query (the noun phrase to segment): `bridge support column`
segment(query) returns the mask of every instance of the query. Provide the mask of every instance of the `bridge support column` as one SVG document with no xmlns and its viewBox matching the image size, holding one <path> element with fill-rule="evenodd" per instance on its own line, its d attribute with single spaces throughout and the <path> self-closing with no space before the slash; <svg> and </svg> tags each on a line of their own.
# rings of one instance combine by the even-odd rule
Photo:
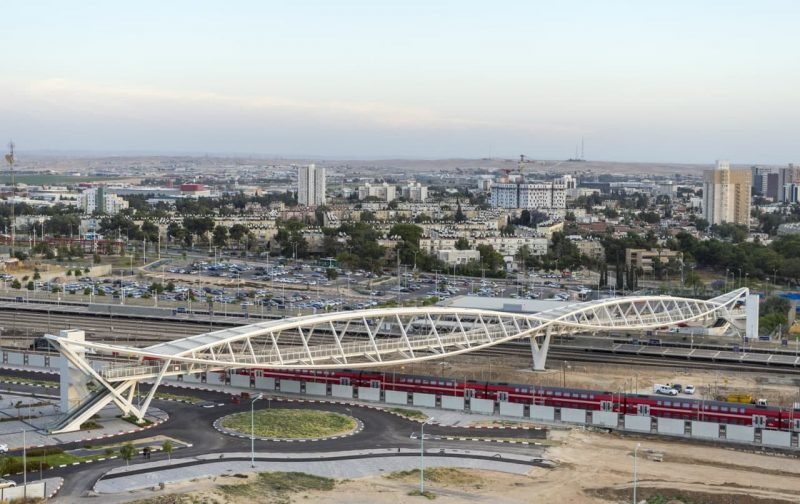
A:
<svg viewBox="0 0 800 504">
<path fill-rule="evenodd" d="M 759 332 L 759 303 L 760 299 L 758 294 L 748 294 L 745 301 L 746 324 L 745 327 L 745 335 L 748 340 L 758 340 Z"/>
<path fill-rule="evenodd" d="M 545 370 L 545 365 L 551 337 L 551 328 L 548 326 L 545 330 L 545 336 L 541 346 L 537 342 L 536 337 L 531 337 L 530 340 L 533 363 L 533 369 L 537 371 L 541 371 Z"/>
<path fill-rule="evenodd" d="M 62 357 L 60 371 L 60 409 L 62 413 L 66 413 L 79 404 L 88 394 L 88 376 L 80 370 L 66 358 Z M 81 330 L 61 330 L 59 336 L 68 340 L 83 342 L 85 338 L 85 332 Z M 86 351 L 81 347 L 76 347 L 76 352 L 82 359 Z"/>
</svg>

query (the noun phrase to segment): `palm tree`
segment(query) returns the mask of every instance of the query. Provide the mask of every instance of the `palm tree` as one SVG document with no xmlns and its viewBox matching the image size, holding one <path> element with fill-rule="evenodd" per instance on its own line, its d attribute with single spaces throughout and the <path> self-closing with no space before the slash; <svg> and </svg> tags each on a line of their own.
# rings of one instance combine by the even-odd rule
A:
<svg viewBox="0 0 800 504">
<path fill-rule="evenodd" d="M 120 449 L 120 457 L 126 461 L 126 466 L 129 466 L 129 463 L 137 451 L 135 447 L 130 443 L 125 443 Z"/>
<path fill-rule="evenodd" d="M 171 442 L 172 441 L 166 440 L 162 445 L 162 449 L 168 456 L 169 461 L 171 464 L 171 454 L 173 450 L 173 446 Z"/>
</svg>

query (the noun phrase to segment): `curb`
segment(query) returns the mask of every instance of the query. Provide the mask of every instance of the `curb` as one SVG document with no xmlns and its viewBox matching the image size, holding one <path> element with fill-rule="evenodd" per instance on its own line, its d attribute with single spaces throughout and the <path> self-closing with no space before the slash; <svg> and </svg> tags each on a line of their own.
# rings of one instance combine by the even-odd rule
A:
<svg viewBox="0 0 800 504">
<path fill-rule="evenodd" d="M 63 479 L 65 478 L 60 478 L 60 481 L 55 490 L 50 493 L 45 499 L 47 500 L 51 499 L 56 495 L 63 485 L 65 480 Z"/>
</svg>

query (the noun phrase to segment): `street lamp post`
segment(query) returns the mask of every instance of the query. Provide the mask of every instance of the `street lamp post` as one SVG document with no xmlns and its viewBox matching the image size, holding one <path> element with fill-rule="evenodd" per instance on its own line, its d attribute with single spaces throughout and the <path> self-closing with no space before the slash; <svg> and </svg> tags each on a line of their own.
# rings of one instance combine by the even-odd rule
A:
<svg viewBox="0 0 800 504">
<path fill-rule="evenodd" d="M 255 438 L 254 433 L 254 403 L 258 400 L 263 399 L 263 394 L 258 394 L 251 402 L 251 468 L 255 468 L 254 459 L 254 442 Z"/>
<path fill-rule="evenodd" d="M 421 424 L 420 445 L 420 494 L 424 494 L 424 426 L 432 421 L 434 417 L 431 417 Z"/>
<path fill-rule="evenodd" d="M 638 451 L 641 447 L 641 443 L 637 443 L 634 452 L 634 456 L 633 479 L 633 504 L 637 504 L 637 465 Z"/>
</svg>

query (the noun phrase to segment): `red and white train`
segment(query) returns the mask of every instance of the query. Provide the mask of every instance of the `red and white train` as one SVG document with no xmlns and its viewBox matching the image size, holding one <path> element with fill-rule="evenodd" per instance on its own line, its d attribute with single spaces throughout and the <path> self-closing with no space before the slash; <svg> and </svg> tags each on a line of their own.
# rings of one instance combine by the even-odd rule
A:
<svg viewBox="0 0 800 504">
<path fill-rule="evenodd" d="M 443 396 L 451 396 L 492 400 L 496 403 L 506 402 L 588 410 L 593 411 L 608 411 L 628 414 L 742 425 L 800 432 L 800 411 L 771 406 L 727 402 L 670 396 L 657 396 L 521 384 L 498 383 L 468 380 L 464 381 L 450 378 L 411 375 L 388 372 L 349 370 L 256 370 L 242 369 L 234 372 L 239 375 L 250 375 L 252 383 L 258 377 L 353 386 L 376 388 L 383 390 L 414 392 L 437 395 L 437 401 Z"/>
</svg>

